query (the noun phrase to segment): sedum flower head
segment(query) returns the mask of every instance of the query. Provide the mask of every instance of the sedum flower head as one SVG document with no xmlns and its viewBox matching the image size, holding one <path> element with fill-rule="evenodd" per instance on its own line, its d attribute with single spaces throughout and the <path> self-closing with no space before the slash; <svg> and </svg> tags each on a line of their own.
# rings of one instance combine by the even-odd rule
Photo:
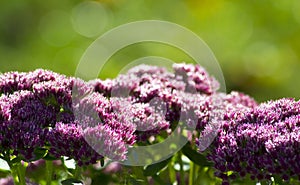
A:
<svg viewBox="0 0 300 185">
<path fill-rule="evenodd" d="M 37 69 L 39 70 L 27 73 L 10 72 L 0 75 L 1 80 L 0 85 L 0 141 L 1 145 L 0 150 L 2 156 L 8 154 L 17 156 L 26 161 L 36 160 L 35 150 L 40 149 L 47 149 L 49 154 L 58 158 L 65 156 L 75 159 L 79 165 L 86 165 L 95 162 L 104 157 L 110 157 L 117 160 L 124 160 L 127 149 L 125 145 L 134 143 L 134 129 L 116 119 L 116 115 L 113 115 L 111 105 L 108 99 L 99 94 L 87 94 L 93 89 L 88 84 L 80 79 L 67 77 L 50 71 Z M 77 113 L 84 108 L 91 112 L 96 112 L 96 118 L 89 117 L 89 114 L 80 114 L 76 116 Z M 94 142 L 103 143 L 100 147 L 93 147 L 87 143 L 87 139 L 92 137 L 94 140 L 89 140 L 93 146 L 100 146 Z M 103 153 L 98 151 L 103 149 Z"/>
<path fill-rule="evenodd" d="M 155 66 L 141 65 L 135 67 L 129 70 L 126 74 L 122 74 L 115 78 L 102 81 L 98 79 L 88 82 L 94 87 L 94 91 L 103 95 L 108 98 L 115 99 L 125 98 L 121 101 L 124 107 L 114 108 L 115 112 L 122 112 L 123 117 L 126 113 L 126 118 L 134 121 L 137 131 L 138 140 L 143 140 L 152 135 L 158 134 L 162 131 L 166 131 L 179 121 L 186 122 L 190 128 L 197 128 L 199 131 L 207 122 L 209 117 L 208 115 L 209 109 L 210 95 L 214 94 L 218 88 L 218 83 L 214 78 L 209 76 L 207 72 L 201 67 L 197 65 L 185 64 L 173 64 L 174 73 L 170 72 L 164 68 Z M 123 100 L 129 102 L 127 104 Z"/>
<path fill-rule="evenodd" d="M 292 177 L 298 176 L 300 172 L 299 153 L 300 145 L 299 141 L 300 127 L 300 102 L 292 99 L 281 99 L 274 101 L 263 103 L 256 107 L 248 110 L 236 117 L 230 115 L 222 122 L 213 146 L 210 151 L 208 158 L 215 163 L 215 167 L 217 170 L 216 175 L 222 178 L 226 182 L 231 178 L 243 177 L 248 173 L 252 179 L 261 180 L 265 179 L 269 180 L 273 177 L 279 177 L 286 181 Z M 233 172 L 231 175 L 227 175 L 229 172 Z"/>
<path fill-rule="evenodd" d="M 40 69 L 26 73 L 10 72 L 0 75 L 0 153 L 11 152 L 10 155 L 22 156 L 23 160 L 29 161 L 35 159 L 35 149 L 41 149 L 48 150 L 48 154 L 57 158 L 64 156 L 75 159 L 79 165 L 87 165 L 105 157 L 117 160 L 125 160 L 128 148 L 137 143 L 148 139 L 153 136 L 170 134 L 180 121 L 186 123 L 186 127 L 191 131 L 195 129 L 204 136 L 212 132 L 208 130 L 217 130 L 210 122 L 216 115 L 221 116 L 224 123 L 244 116 L 244 112 L 256 105 L 255 101 L 246 95 L 234 92 L 228 95 L 216 92 L 219 86 L 217 81 L 212 77 L 200 65 L 182 64 L 173 64 L 173 73 L 161 67 L 144 65 L 137 66 L 131 69 L 125 74 L 120 75 L 113 79 L 102 80 L 98 79 L 86 82 L 78 78 L 69 77 L 46 70 Z"/>
</svg>

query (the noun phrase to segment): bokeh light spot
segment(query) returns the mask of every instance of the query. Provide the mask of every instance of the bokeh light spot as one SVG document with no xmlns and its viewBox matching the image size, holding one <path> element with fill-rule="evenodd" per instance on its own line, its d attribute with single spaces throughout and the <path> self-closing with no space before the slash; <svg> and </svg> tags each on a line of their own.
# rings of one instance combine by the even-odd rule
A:
<svg viewBox="0 0 300 185">
<path fill-rule="evenodd" d="M 77 33 L 87 37 L 92 37 L 99 36 L 102 31 L 103 31 L 107 24 L 108 20 L 107 10 L 100 4 L 100 3 L 91 1 L 89 2 L 85 2 L 81 3 L 73 8 L 72 13 L 72 22 L 73 26 Z"/>
</svg>

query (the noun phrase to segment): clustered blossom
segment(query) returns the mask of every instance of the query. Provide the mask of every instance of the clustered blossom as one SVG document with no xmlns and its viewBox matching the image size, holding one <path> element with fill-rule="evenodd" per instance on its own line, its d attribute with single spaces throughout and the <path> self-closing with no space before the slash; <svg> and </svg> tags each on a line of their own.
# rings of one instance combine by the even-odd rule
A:
<svg viewBox="0 0 300 185">
<path fill-rule="evenodd" d="M 97 161 L 105 156 L 111 157 L 109 152 L 114 153 L 113 159 L 120 160 L 125 159 L 126 149 L 124 140 L 125 135 L 130 144 L 134 143 L 133 131 L 126 133 L 120 133 L 118 126 L 122 124 L 107 117 L 103 120 L 95 119 L 96 124 L 92 125 L 88 122 L 91 118 L 80 116 L 77 118 L 80 122 L 75 119 L 75 112 L 88 105 L 82 105 L 85 101 L 80 99 L 87 92 L 91 91 L 91 87 L 85 82 L 79 79 L 64 76 L 50 71 L 39 69 L 33 72 L 25 73 L 11 72 L 0 75 L 0 129 L 1 157 L 6 159 L 11 155 L 19 156 L 26 161 L 37 160 L 36 150 L 41 149 L 48 149 L 48 154 L 57 157 L 66 156 L 77 160 L 79 165 L 86 165 Z M 87 143 L 86 135 L 93 136 L 91 133 L 97 133 L 97 137 L 104 143 L 102 148 L 94 148 Z M 104 96 L 103 99 L 95 99 L 100 102 L 94 102 L 93 112 L 104 108 L 104 102 L 110 103 Z M 112 151 L 103 150 L 104 152 L 100 153 L 95 150 L 100 150 L 104 148 L 108 148 Z M 99 133 L 102 133 L 104 137 L 100 138 Z M 121 130 L 125 132 L 128 130 Z"/>
<path fill-rule="evenodd" d="M 122 160 L 126 159 L 127 148 L 137 141 L 142 141 L 163 131 L 169 131 L 173 128 L 173 124 L 179 121 L 186 122 L 190 129 L 196 128 L 200 130 L 208 123 L 211 109 L 210 104 L 210 96 L 216 93 L 218 82 L 212 77 L 200 66 L 188 64 L 174 64 L 174 73 L 168 72 L 165 68 L 143 65 L 133 68 L 126 73 L 114 79 L 108 79 L 103 81 L 99 79 L 87 82 L 77 78 L 68 77 L 46 70 L 39 69 L 31 72 L 10 72 L 0 75 L 0 137 L 2 158 L 8 155 L 16 155 L 27 161 L 36 160 L 36 149 L 47 149 L 49 154 L 55 157 L 66 156 L 77 160 L 79 165 L 94 163 L 105 156 L 117 160 Z"/>
<path fill-rule="evenodd" d="M 174 74 L 163 68 L 155 66 L 142 65 L 132 68 L 125 74 L 120 75 L 114 79 L 101 80 L 99 79 L 88 82 L 94 87 L 94 92 L 98 92 L 108 98 L 112 97 L 125 98 L 128 103 L 121 112 L 136 125 L 137 140 L 145 140 L 150 135 L 154 135 L 171 128 L 173 124 L 179 121 L 185 122 L 191 130 L 195 128 L 200 129 L 208 122 L 210 101 L 209 97 L 217 91 L 219 85 L 217 81 L 212 77 L 201 67 L 197 65 L 185 64 L 173 64 Z M 115 110 L 122 109 L 119 105 Z M 122 100 L 122 105 L 126 104 Z"/>
<path fill-rule="evenodd" d="M 74 159 L 78 162 L 79 165 L 94 163 L 99 159 L 101 158 L 101 155 L 100 155 L 93 150 L 84 139 L 82 127 L 78 124 L 74 123 L 70 123 L 66 124 L 59 122 L 60 123 L 56 123 L 55 128 L 49 132 L 48 137 L 49 142 L 50 146 L 49 153 L 54 156 L 54 157 L 59 158 L 62 156 L 67 156 Z"/>
<path fill-rule="evenodd" d="M 186 85 L 185 89 L 194 92 L 195 90 L 198 92 L 206 94 L 214 94 L 219 87 L 219 83 L 214 78 L 209 76 L 205 69 L 198 65 L 174 64 L 176 65 L 173 66 L 175 73 L 176 76 L 182 76 L 184 81 Z"/>
<path fill-rule="evenodd" d="M 287 182 L 291 177 L 299 178 L 300 170 L 300 157 L 299 153 L 300 149 L 300 102 L 292 99 L 283 99 L 263 103 L 252 109 L 243 112 L 239 116 L 227 115 L 220 127 L 215 141 L 208 156 L 209 159 L 214 162 L 217 170 L 216 175 L 223 179 L 224 184 L 230 183 L 230 179 L 241 178 L 249 174 L 251 179 L 255 180 L 269 180 L 273 177 L 277 177 Z"/>
<path fill-rule="evenodd" d="M 128 148 L 141 141 L 149 140 L 161 133 L 170 134 L 180 122 L 185 123 L 185 129 L 192 131 L 196 130 L 199 137 L 196 143 L 201 152 L 210 146 L 208 153 L 208 159 L 213 162 L 216 169 L 216 176 L 221 177 L 226 185 L 231 179 L 242 178 L 247 174 L 253 179 L 260 180 L 269 180 L 273 177 L 278 177 L 287 180 L 300 174 L 300 109 L 300 102 L 292 99 L 282 99 L 265 103 L 258 105 L 251 97 L 234 91 L 228 94 L 217 92 L 219 86 L 218 82 L 201 67 L 197 65 L 185 64 L 173 64 L 173 73 L 161 67 L 143 65 L 132 68 L 125 74 L 120 75 L 113 79 L 102 80 L 98 79 L 87 82 L 77 78 L 69 77 L 45 70 L 39 69 L 29 73 L 9 72 L 0 75 L 0 156 L 4 158 L 10 155 L 20 156 L 22 160 L 29 161 L 36 160 L 36 149 L 47 149 L 49 155 L 57 158 L 64 156 L 75 159 L 79 165 L 88 165 L 106 157 L 115 160 L 125 160 Z"/>
<path fill-rule="evenodd" d="M 242 93 L 236 92 L 234 91 L 229 94 L 221 93 L 217 93 L 214 95 L 209 97 L 207 103 L 208 108 L 204 109 L 206 111 L 195 111 L 195 113 L 202 114 L 201 121 L 202 125 L 200 132 L 200 137 L 196 139 L 196 144 L 200 152 L 205 151 L 212 143 L 218 135 L 218 130 L 221 129 L 221 123 L 229 118 L 236 119 L 241 116 L 245 112 L 254 108 L 258 105 L 257 104 L 254 99 Z M 196 110 L 201 110 L 200 108 Z M 205 112 L 205 114 L 202 113 Z"/>
<path fill-rule="evenodd" d="M 77 78 L 69 77 L 45 70 L 39 69 L 29 73 L 10 72 L 0 75 L 0 132 L 1 154 L 21 156 L 24 161 L 36 160 L 35 150 L 40 148 L 48 150 L 49 155 L 56 157 L 65 156 L 75 159 L 79 165 L 87 165 L 105 157 L 117 160 L 125 160 L 128 147 L 140 141 L 144 141 L 163 132 L 170 133 L 179 122 L 183 122 L 188 130 L 201 132 L 204 137 L 216 129 L 212 122 L 215 118 L 222 119 L 241 116 L 242 112 L 256 106 L 256 102 L 248 96 L 234 92 L 227 94 L 216 92 L 219 86 L 218 82 L 201 67 L 197 65 L 185 64 L 173 64 L 174 73 L 168 71 L 164 68 L 153 66 L 142 65 L 132 68 L 125 74 L 120 75 L 114 79 L 102 80 L 98 79 L 87 82 Z"/>
<path fill-rule="evenodd" d="M 25 90 L 21 90 L 8 95 L 3 94 L 0 98 L 0 109 L 2 118 L 0 123 L 1 153 L 13 149 L 15 155 L 20 153 L 28 160 L 34 159 L 34 149 L 44 146 L 44 142 L 47 130 L 43 128 L 48 121 L 51 122 L 55 119 L 55 115 L 51 107 L 47 107 L 42 104 L 32 92 Z"/>
</svg>

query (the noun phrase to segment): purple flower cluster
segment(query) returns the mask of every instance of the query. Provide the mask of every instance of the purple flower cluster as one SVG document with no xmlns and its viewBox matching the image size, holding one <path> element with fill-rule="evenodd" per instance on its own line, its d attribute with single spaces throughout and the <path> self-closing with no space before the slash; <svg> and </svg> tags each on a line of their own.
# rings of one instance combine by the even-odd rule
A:
<svg viewBox="0 0 300 185">
<path fill-rule="evenodd" d="M 229 93 L 231 94 L 217 93 L 214 95 L 209 97 L 208 105 L 208 109 L 204 109 L 206 113 L 203 118 L 202 122 L 202 126 L 200 132 L 200 137 L 196 139 L 196 143 L 200 152 L 205 151 L 212 143 L 218 135 L 218 131 L 221 127 L 222 122 L 230 118 L 232 119 L 236 119 L 241 116 L 245 112 L 257 106 L 257 104 L 254 99 L 242 93 L 234 92 Z M 194 112 L 199 114 L 197 110 Z M 199 112 L 203 114 L 203 110 Z M 202 109 L 197 109 L 200 110 Z"/>
<path fill-rule="evenodd" d="M 282 99 L 263 103 L 256 107 L 243 112 L 237 116 L 232 114 L 227 114 L 218 131 L 217 136 L 211 149 L 208 158 L 215 163 L 215 167 L 217 170 L 216 175 L 222 178 L 225 185 L 232 179 L 244 177 L 247 173 L 254 180 L 269 180 L 273 177 L 277 177 L 286 181 L 293 177 L 299 177 L 300 171 L 300 157 L 299 153 L 300 149 L 300 102 L 292 99 Z"/>
<path fill-rule="evenodd" d="M 120 75 L 114 79 L 108 79 L 103 81 L 98 79 L 88 82 L 94 87 L 94 91 L 104 95 L 107 98 L 113 97 L 124 98 L 129 102 L 122 111 L 123 115 L 127 112 L 127 118 L 136 125 L 137 140 L 145 140 L 150 135 L 154 135 L 172 127 L 173 124 L 179 121 L 186 122 L 189 127 L 193 129 L 197 126 L 198 129 L 202 128 L 207 123 L 210 101 L 209 97 L 217 91 L 219 84 L 214 78 L 209 76 L 207 72 L 201 67 L 197 65 L 185 64 L 173 64 L 174 74 L 163 68 L 155 66 L 141 65 L 130 69 L 126 74 Z M 123 108 L 114 108 L 117 112 Z"/>
<path fill-rule="evenodd" d="M 67 77 L 50 71 L 40 69 L 35 71 L 27 73 L 10 72 L 0 75 L 1 80 L 0 83 L 0 146 L 1 157 L 5 159 L 9 158 L 9 155 L 15 155 L 26 161 L 37 160 L 36 150 L 40 149 L 44 149 L 48 150 L 48 154 L 58 158 L 65 156 L 76 159 L 79 165 L 94 163 L 105 156 L 118 160 L 125 159 L 126 150 L 124 138 L 128 139 L 129 144 L 134 143 L 133 131 L 125 133 L 127 130 L 118 127 L 123 124 L 112 119 L 103 113 L 103 119 L 94 119 L 94 125 L 87 121 L 92 120 L 87 115 L 76 118 L 75 113 L 87 106 L 86 102 L 89 97 L 95 100 L 91 111 L 99 112 L 105 109 L 110 108 L 109 101 L 100 94 L 88 96 L 82 99 L 78 98 L 93 90 L 85 82 L 79 79 Z M 98 142 L 103 142 L 101 148 L 89 145 L 86 136 L 98 138 Z M 104 152 L 99 153 L 98 151 L 103 149 Z M 110 154 L 114 154 L 113 158 Z M 76 96 L 72 97 L 74 93 Z M 98 134 L 101 133 L 103 137 Z"/>
<path fill-rule="evenodd" d="M 37 99 L 33 92 L 25 90 L 16 91 L 12 94 L 3 94 L 0 98 L 0 115 L 1 113 L 0 131 L 1 153 L 10 152 L 12 149 L 14 155 L 21 154 L 28 160 L 34 159 L 34 149 L 44 146 L 45 142 L 45 137 L 47 133 L 47 130 L 42 128 L 48 125 L 48 120 L 50 124 L 55 119 L 55 115 L 54 110 L 50 107 L 46 106 Z"/>
<path fill-rule="evenodd" d="M 216 92 L 219 86 L 218 82 L 201 67 L 197 65 L 185 64 L 173 64 L 174 73 L 168 71 L 164 68 L 153 66 L 141 65 L 131 69 L 125 74 L 120 75 L 114 79 L 102 80 L 98 79 L 88 82 L 76 78 L 68 77 L 49 71 L 39 69 L 35 71 L 26 73 L 11 72 L 0 75 L 0 155 L 3 159 L 9 155 L 15 155 L 26 161 L 37 160 L 36 149 L 42 149 L 47 150 L 49 155 L 57 158 L 64 156 L 75 159 L 79 165 L 87 165 L 105 157 L 117 160 L 125 160 L 128 148 L 137 142 L 147 140 L 156 136 L 163 132 L 169 135 L 179 122 L 183 122 L 187 130 L 201 132 L 204 137 L 217 130 L 215 122 L 240 118 L 249 109 L 256 106 L 256 102 L 248 96 L 234 92 L 227 94 Z"/>
<path fill-rule="evenodd" d="M 50 71 L 39 69 L 29 73 L 9 72 L 0 75 L 0 157 L 9 161 L 13 156 L 25 161 L 39 160 L 38 149 L 46 150 L 50 156 L 57 158 L 64 156 L 75 159 L 79 165 L 88 165 L 106 157 L 115 160 L 125 160 L 128 148 L 137 143 L 149 140 L 161 135 L 170 134 L 179 123 L 183 122 L 184 127 L 199 137 L 196 143 L 201 152 L 210 146 L 207 158 L 213 162 L 216 170 L 216 176 L 222 178 L 224 184 L 228 184 L 232 179 L 242 178 L 248 175 L 254 180 L 269 180 L 273 177 L 278 177 L 286 181 L 295 177 L 300 178 L 300 102 L 292 99 L 282 99 L 275 101 L 270 101 L 259 105 L 250 97 L 241 93 L 233 92 L 229 94 L 217 92 L 219 86 L 218 82 L 201 67 L 197 65 L 185 64 L 173 64 L 173 73 L 161 67 L 142 65 L 132 68 L 125 74 L 120 75 L 113 79 L 102 80 L 98 79 L 87 82 L 77 78 L 68 77 Z"/>
<path fill-rule="evenodd" d="M 209 76 L 205 69 L 198 65 L 176 64 L 173 66 L 175 73 L 176 76 L 182 76 L 184 83 L 185 81 L 186 87 L 186 91 L 188 90 L 192 92 L 196 91 L 200 93 L 207 94 L 212 94 L 216 92 L 216 91 L 219 87 L 219 83 L 213 78 Z"/>
</svg>

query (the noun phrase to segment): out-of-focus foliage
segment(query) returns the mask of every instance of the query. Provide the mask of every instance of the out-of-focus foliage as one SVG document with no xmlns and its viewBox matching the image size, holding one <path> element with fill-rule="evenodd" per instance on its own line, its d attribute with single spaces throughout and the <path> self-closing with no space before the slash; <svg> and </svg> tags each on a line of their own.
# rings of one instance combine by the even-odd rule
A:
<svg viewBox="0 0 300 185">
<path fill-rule="evenodd" d="M 161 1 L 143 0 L 101 0 L 94 2 L 75 0 L 53 1 L 26 0 L 2 0 L 0 4 L 0 72 L 15 70 L 27 71 L 39 68 L 45 68 L 69 75 L 73 75 L 80 58 L 86 49 L 98 36 L 119 25 L 137 20 L 154 19 L 170 21 L 186 27 L 201 37 L 209 46 L 215 54 L 223 70 L 228 91 L 234 89 L 248 93 L 259 101 L 283 97 L 300 97 L 300 72 L 300 11 L 300 0 L 256 0 L 250 1 L 226 0 L 165 0 Z M 138 58 L 153 55 L 165 57 L 178 62 L 185 61 L 189 62 L 191 59 L 178 49 L 156 43 L 143 43 L 133 45 L 123 49 L 116 54 L 112 58 L 106 65 L 100 76 L 102 78 L 113 77 L 128 63 Z"/>
</svg>

